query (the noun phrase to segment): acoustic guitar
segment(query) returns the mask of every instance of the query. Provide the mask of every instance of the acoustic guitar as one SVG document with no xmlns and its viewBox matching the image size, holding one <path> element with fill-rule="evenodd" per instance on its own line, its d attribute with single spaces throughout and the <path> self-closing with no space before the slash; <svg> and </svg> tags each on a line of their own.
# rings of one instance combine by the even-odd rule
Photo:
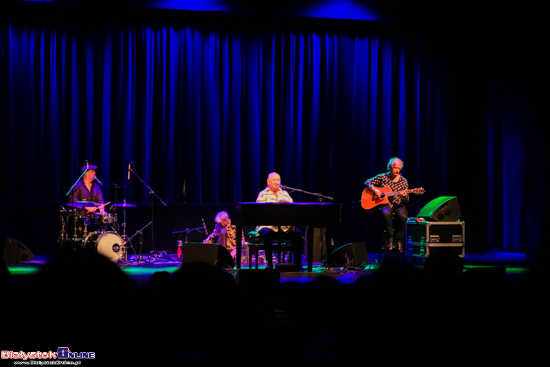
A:
<svg viewBox="0 0 550 367">
<path fill-rule="evenodd" d="M 363 209 L 367 210 L 371 210 L 375 209 L 378 205 L 386 204 L 391 205 L 388 198 L 391 196 L 397 195 L 401 192 L 392 192 L 390 187 L 376 187 L 380 192 L 380 198 L 376 199 L 374 193 L 367 188 L 363 189 L 361 200 L 361 205 Z M 414 189 L 404 190 L 407 194 L 411 193 L 416 194 L 421 194 L 425 193 L 424 188 L 416 188 Z"/>
</svg>

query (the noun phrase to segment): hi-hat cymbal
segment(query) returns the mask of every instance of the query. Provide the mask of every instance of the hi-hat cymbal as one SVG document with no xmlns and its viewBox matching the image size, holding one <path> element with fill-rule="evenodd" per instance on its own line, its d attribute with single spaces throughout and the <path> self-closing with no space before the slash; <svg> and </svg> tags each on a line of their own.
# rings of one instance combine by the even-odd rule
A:
<svg viewBox="0 0 550 367">
<path fill-rule="evenodd" d="M 97 207 L 101 206 L 101 203 L 97 203 L 89 201 L 77 201 L 73 202 L 70 202 L 66 204 L 67 206 L 72 207 L 80 208 L 89 207 Z"/>
<path fill-rule="evenodd" d="M 112 206 L 119 207 L 134 207 L 138 206 L 134 204 L 122 203 L 116 203 L 111 205 L 114 205 Z"/>
</svg>

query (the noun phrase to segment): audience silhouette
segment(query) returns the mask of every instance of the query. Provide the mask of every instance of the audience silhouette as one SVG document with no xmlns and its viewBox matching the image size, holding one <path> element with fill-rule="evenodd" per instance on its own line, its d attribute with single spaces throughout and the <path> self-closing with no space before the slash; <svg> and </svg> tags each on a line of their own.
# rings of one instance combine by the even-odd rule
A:
<svg viewBox="0 0 550 367">
<path fill-rule="evenodd" d="M 76 351 L 94 351 L 98 358 L 108 356 L 110 360 L 203 363 L 239 361 L 294 362 L 332 362 L 382 359 L 407 358 L 411 361 L 421 354 L 424 361 L 444 352 L 462 356 L 495 352 L 494 359 L 504 345 L 513 343 L 525 347 L 539 340 L 532 328 L 541 331 L 548 326 L 545 271 L 537 264 L 523 283 L 506 284 L 504 267 L 465 270 L 463 259 L 443 250 L 426 258 L 423 266 L 414 266 L 404 259 L 387 256 L 377 268 L 366 273 L 350 284 L 340 282 L 337 275 L 318 275 L 306 282 L 282 281 L 277 269 L 241 269 L 236 274 L 205 264 L 186 264 L 171 274 L 163 270 L 153 274 L 146 285 L 135 283 L 114 263 L 96 254 L 81 252 L 57 254 L 36 274 L 15 287 L 5 263 L 1 263 L 0 293 L 3 299 L 4 336 L 9 333 L 2 350 L 54 350 L 58 347 L 69 346 Z"/>
</svg>

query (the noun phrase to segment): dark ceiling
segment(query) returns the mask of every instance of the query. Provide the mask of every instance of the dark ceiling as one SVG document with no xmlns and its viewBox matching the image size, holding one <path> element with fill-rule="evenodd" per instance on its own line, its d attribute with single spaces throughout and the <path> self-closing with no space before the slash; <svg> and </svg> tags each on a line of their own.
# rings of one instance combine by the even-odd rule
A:
<svg viewBox="0 0 550 367">
<path fill-rule="evenodd" d="M 125 21 L 164 22 L 174 22 L 189 21 L 222 27 L 288 27 L 334 29 L 364 32 L 374 31 L 393 32 L 421 37 L 432 47 L 450 61 L 452 65 L 462 77 L 490 78 L 504 81 L 511 79 L 526 82 L 538 78 L 544 69 L 542 64 L 544 48 L 542 37 L 544 13 L 540 5 L 535 6 L 525 2 L 515 3 L 491 0 L 337 0 L 375 9 L 381 16 L 381 21 L 354 21 L 297 17 L 299 9 L 332 0 L 212 0 L 208 3 L 217 3 L 234 10 L 227 12 L 202 12 L 155 8 L 151 6 L 160 0 L 52 0 L 44 1 L 0 0 L 0 19 L 4 18 L 45 22 L 96 22 L 100 21 L 117 22 Z"/>
</svg>

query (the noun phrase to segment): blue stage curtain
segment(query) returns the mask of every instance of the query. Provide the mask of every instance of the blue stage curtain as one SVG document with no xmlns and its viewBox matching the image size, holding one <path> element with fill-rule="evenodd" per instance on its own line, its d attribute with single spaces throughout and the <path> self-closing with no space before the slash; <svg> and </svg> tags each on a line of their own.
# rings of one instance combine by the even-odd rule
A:
<svg viewBox="0 0 550 367">
<path fill-rule="evenodd" d="M 242 32 L 205 29 L 191 26 L 48 26 L 9 23 L 2 31 L 2 85 L 6 175 L 13 179 L 3 181 L 10 198 L 64 202 L 65 194 L 76 179 L 85 160 L 99 166 L 98 177 L 107 184 L 125 185 L 128 190 L 124 194 L 128 201 L 148 202 L 148 190 L 137 180 L 127 181 L 127 165 L 130 160 L 138 176 L 168 203 L 182 201 L 185 184 L 186 201 L 197 203 L 225 203 L 254 200 L 270 171 L 278 171 L 287 185 L 335 197 L 338 201 L 357 200 L 364 180 L 383 170 L 390 156 L 398 155 L 411 165 L 407 175 L 419 186 L 423 167 L 433 161 L 433 154 L 421 146 L 431 141 L 444 142 L 448 131 L 448 72 L 446 63 L 431 55 L 421 44 L 398 37 L 307 31 Z M 447 171 L 434 173 L 429 180 L 447 188 Z M 436 145 L 438 159 L 446 168 L 447 149 Z M 49 177 L 37 188 L 32 178 L 36 174 Z M 308 201 L 316 198 L 303 196 L 301 200 Z"/>
<path fill-rule="evenodd" d="M 483 127 L 478 133 L 484 144 L 475 148 L 480 166 L 479 176 L 483 178 L 478 188 L 483 194 L 479 210 L 484 215 L 481 219 L 486 224 L 487 244 L 501 244 L 501 248 L 511 252 L 524 252 L 531 257 L 535 257 L 542 243 L 546 213 L 547 192 L 546 188 L 547 144 L 543 133 L 537 125 L 537 116 L 529 96 L 513 82 L 500 82 L 492 81 L 484 89 L 479 101 L 480 113 L 478 120 Z"/>
<path fill-rule="evenodd" d="M 365 180 L 383 171 L 390 156 L 400 156 L 405 162 L 404 174 L 412 187 L 424 187 L 429 194 L 411 202 L 410 215 L 414 215 L 430 199 L 444 195 L 458 195 L 462 206 L 469 202 L 459 195 L 461 184 L 449 179 L 472 172 L 450 173 L 451 152 L 463 143 L 454 141 L 451 133 L 450 74 L 449 65 L 416 37 L 330 30 L 226 30 L 186 24 L 54 25 L 8 21 L 0 25 L 0 91 L 1 147 L 0 193 L 4 202 L 66 203 L 66 193 L 78 177 L 85 159 L 99 166 L 98 175 L 105 185 L 106 201 L 113 201 L 112 186 L 125 188 L 119 196 L 131 203 L 159 202 L 150 194 L 145 182 L 165 203 L 230 203 L 255 200 L 270 171 L 279 172 L 285 185 L 333 197 L 335 202 L 347 203 L 359 201 Z M 485 205 L 491 217 L 490 238 L 508 244 L 518 240 L 519 232 L 511 229 L 524 206 L 512 193 L 517 175 L 525 171 L 533 154 L 526 152 L 520 158 L 507 150 L 508 144 L 525 149 L 525 141 L 507 129 L 496 135 L 491 127 L 500 123 L 491 117 L 485 134 L 479 133 L 478 146 L 488 145 L 486 162 L 501 161 L 498 178 L 486 171 L 479 178 L 490 188 L 497 187 Z M 296 192 L 294 201 L 315 201 L 316 197 Z M 128 182 L 127 173 L 130 160 L 135 172 Z"/>
</svg>

